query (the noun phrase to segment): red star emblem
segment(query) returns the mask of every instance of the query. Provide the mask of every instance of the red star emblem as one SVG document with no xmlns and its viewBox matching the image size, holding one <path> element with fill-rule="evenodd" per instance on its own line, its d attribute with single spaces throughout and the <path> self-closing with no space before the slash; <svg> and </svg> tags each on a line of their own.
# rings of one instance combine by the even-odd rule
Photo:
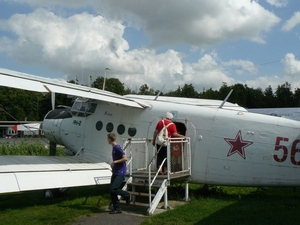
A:
<svg viewBox="0 0 300 225">
<path fill-rule="evenodd" d="M 238 153 L 242 158 L 246 159 L 244 148 L 245 148 L 253 143 L 254 142 L 242 140 L 241 130 L 240 129 L 235 138 L 236 139 L 224 138 L 224 139 L 231 147 L 227 155 L 227 157 L 228 157 L 236 153 Z"/>
</svg>

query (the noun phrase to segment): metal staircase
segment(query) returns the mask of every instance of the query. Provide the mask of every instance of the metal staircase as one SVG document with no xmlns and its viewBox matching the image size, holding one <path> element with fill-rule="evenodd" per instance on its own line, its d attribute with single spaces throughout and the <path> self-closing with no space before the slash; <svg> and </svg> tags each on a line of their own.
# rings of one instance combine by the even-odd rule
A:
<svg viewBox="0 0 300 225">
<path fill-rule="evenodd" d="M 167 161 L 168 169 L 168 173 L 165 175 L 159 175 L 160 168 L 156 170 L 156 148 L 152 146 L 152 139 L 140 139 L 132 139 L 124 140 L 124 144 L 130 148 L 126 150 L 126 154 L 129 160 L 127 164 L 128 170 L 127 180 L 122 190 L 126 190 L 131 194 L 132 204 L 144 206 L 148 207 L 147 214 L 152 215 L 163 197 L 164 195 L 164 204 L 163 208 L 169 208 L 168 204 L 167 189 L 173 179 L 187 179 L 191 174 L 191 165 L 190 142 L 189 138 L 184 139 L 176 138 L 168 139 L 167 144 L 167 158 L 162 162 Z M 180 154 L 172 154 L 176 146 L 180 146 Z M 188 183 L 186 182 L 185 200 L 189 200 L 188 193 Z M 148 201 L 144 198 L 148 197 Z"/>
</svg>

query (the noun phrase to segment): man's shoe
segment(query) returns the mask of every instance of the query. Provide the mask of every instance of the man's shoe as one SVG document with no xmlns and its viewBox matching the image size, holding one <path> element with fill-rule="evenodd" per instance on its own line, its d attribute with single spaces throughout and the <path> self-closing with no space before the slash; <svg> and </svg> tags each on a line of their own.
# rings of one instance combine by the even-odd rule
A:
<svg viewBox="0 0 300 225">
<path fill-rule="evenodd" d="M 126 197 L 126 205 L 129 205 L 132 200 L 131 200 L 129 196 L 127 199 Z"/>
<path fill-rule="evenodd" d="M 120 209 L 118 210 L 113 210 L 108 213 L 110 214 L 118 214 L 122 213 L 122 210 Z"/>
</svg>

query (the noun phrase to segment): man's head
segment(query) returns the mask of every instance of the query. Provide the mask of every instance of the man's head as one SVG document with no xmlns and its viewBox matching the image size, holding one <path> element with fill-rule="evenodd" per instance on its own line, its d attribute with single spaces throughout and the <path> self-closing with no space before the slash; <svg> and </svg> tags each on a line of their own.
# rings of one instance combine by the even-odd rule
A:
<svg viewBox="0 0 300 225">
<path fill-rule="evenodd" d="M 114 133 L 110 133 L 107 135 L 108 143 L 110 144 L 114 142 L 115 140 L 116 142 L 116 135 Z"/>
<path fill-rule="evenodd" d="M 174 119 L 173 118 L 173 114 L 169 112 L 166 113 L 166 118 L 170 120 Z"/>
</svg>

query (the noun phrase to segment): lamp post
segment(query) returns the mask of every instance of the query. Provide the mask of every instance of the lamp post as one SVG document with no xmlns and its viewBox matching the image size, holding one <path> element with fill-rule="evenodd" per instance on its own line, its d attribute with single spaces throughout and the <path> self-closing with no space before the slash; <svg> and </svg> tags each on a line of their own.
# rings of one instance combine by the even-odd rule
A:
<svg viewBox="0 0 300 225">
<path fill-rule="evenodd" d="M 111 69 L 107 68 L 105 68 L 105 73 L 103 85 L 103 90 L 105 90 L 105 86 L 106 78 L 106 71 Z"/>
</svg>

